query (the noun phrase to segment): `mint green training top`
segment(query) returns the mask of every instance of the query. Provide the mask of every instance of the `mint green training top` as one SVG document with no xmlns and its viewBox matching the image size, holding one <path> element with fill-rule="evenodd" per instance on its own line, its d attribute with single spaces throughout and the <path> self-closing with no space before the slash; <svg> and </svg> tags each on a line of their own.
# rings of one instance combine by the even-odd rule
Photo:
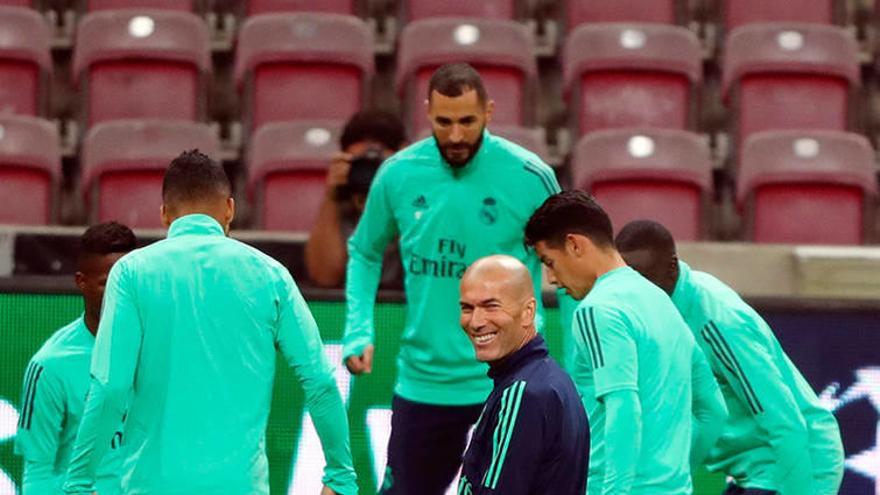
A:
<svg viewBox="0 0 880 495">
<path fill-rule="evenodd" d="M 486 374 L 487 366 L 475 359 L 474 349 L 459 324 L 459 280 L 466 268 L 478 258 L 494 254 L 507 254 L 521 260 L 531 272 L 539 305 L 541 300 L 541 267 L 538 257 L 523 245 L 524 228 L 531 215 L 547 197 L 560 190 L 553 171 L 534 154 L 486 131 L 479 150 L 469 163 L 460 169 L 453 168 L 443 160 L 433 136 L 417 142 L 388 159 L 380 169 L 371 187 L 363 216 L 348 243 L 349 253 L 346 290 L 347 312 L 344 342 L 344 358 L 361 353 L 374 339 L 374 305 L 385 246 L 398 234 L 404 273 L 407 313 L 398 359 L 398 376 L 395 393 L 407 400 L 438 405 L 462 405 L 482 403 L 493 387 Z"/>
<path fill-rule="evenodd" d="M 619 267 L 600 276 L 573 315 L 576 350 L 573 377 L 587 409 L 591 433 L 591 447 L 588 486 L 588 495 L 688 495 L 693 493 L 689 459 L 692 439 L 693 394 L 707 395 L 711 401 L 718 385 L 702 382 L 701 387 L 709 387 L 706 393 L 694 387 L 694 374 L 709 369 L 688 328 L 665 293 L 629 267 Z M 608 396 L 620 392 L 635 396 L 634 417 L 613 418 L 607 415 Z M 630 443 L 610 445 L 611 433 L 617 439 L 619 429 L 632 430 Z"/>
<path fill-rule="evenodd" d="M 707 468 L 730 475 L 738 486 L 776 491 L 783 495 L 836 495 L 842 479 L 844 458 L 838 425 L 832 413 L 821 406 L 815 393 L 785 353 L 767 323 L 730 288 L 710 274 L 693 270 L 684 262 L 679 262 L 680 275 L 671 298 L 699 342 L 719 383 L 729 411 L 729 416 L 719 440 L 707 457 Z"/>
<path fill-rule="evenodd" d="M 15 451 L 24 458 L 23 494 L 55 495 L 61 494 L 90 383 L 89 366 L 95 340 L 81 316 L 54 333 L 32 358 L 26 370 L 22 389 L 21 412 L 15 442 Z M 120 493 L 120 474 L 121 460 L 119 452 L 120 432 L 111 439 L 109 449 L 97 468 L 97 489 L 101 495 L 115 495 Z M 118 431 L 122 424 L 122 415 L 115 420 L 115 427 Z"/>
<path fill-rule="evenodd" d="M 322 444 L 327 464 L 323 482 L 342 495 L 357 494 L 350 450 L 347 416 L 330 364 L 325 357 L 317 326 L 288 270 L 254 248 L 225 236 L 221 225 L 208 215 L 194 214 L 176 219 L 169 228 L 168 238 L 125 255 L 110 271 L 91 368 L 92 382 L 65 487 L 66 493 L 87 494 L 94 490 L 95 470 L 126 404 L 130 403 L 124 428 L 122 493 L 174 495 L 208 494 L 247 495 L 269 494 L 265 433 L 275 372 L 276 350 L 280 350 L 304 388 L 307 406 Z"/>
</svg>

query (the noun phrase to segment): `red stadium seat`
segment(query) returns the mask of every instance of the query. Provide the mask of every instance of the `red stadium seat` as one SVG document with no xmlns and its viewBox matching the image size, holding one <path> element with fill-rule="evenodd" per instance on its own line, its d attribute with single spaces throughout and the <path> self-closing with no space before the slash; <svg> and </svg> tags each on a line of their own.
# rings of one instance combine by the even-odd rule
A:
<svg viewBox="0 0 880 495">
<path fill-rule="evenodd" d="M 795 22 L 829 24 L 833 24 L 838 17 L 843 3 L 837 0 L 789 0 L 777 1 L 755 0 L 723 0 L 723 16 L 726 29 L 731 30 L 747 24 L 767 22 Z"/>
<path fill-rule="evenodd" d="M 32 0 L 0 0 L 0 6 L 5 7 L 11 7 L 34 8 L 36 3 Z"/>
<path fill-rule="evenodd" d="M 598 131 L 583 137 L 576 146 L 573 159 L 573 183 L 575 187 L 590 192 L 607 211 L 614 225 L 620 227 L 633 220 L 644 219 L 656 220 L 666 226 L 676 239 L 692 241 L 702 239 L 707 232 L 704 205 L 712 188 L 712 164 L 708 144 L 697 135 L 686 131 L 663 129 L 631 128 Z"/>
<path fill-rule="evenodd" d="M 0 112 L 33 115 L 43 114 L 46 103 L 44 87 L 47 73 L 51 72 L 52 64 L 50 53 L 50 43 L 51 35 L 45 19 L 34 10 L 16 7 L 0 7 Z"/>
<path fill-rule="evenodd" d="M 220 146 L 218 138 L 208 125 L 188 121 L 149 120 L 120 120 L 98 124 L 90 129 L 83 141 L 81 186 L 88 210 L 90 222 L 117 220 L 132 227 L 149 228 L 162 228 L 159 210 L 161 203 L 161 186 L 164 173 L 171 160 L 186 150 L 197 149 L 215 159 L 219 158 Z"/>
<path fill-rule="evenodd" d="M 607 1 L 585 0 L 567 0 L 563 2 L 566 16 L 566 25 L 571 30 L 583 24 L 610 22 L 649 23 L 675 24 L 682 15 L 684 8 L 680 0 L 619 0 Z"/>
<path fill-rule="evenodd" d="M 404 17 L 410 21 L 440 17 L 478 18 L 502 20 L 514 20 L 517 16 L 517 6 L 515 0 L 448 0 L 444 1 L 430 0 L 401 0 L 401 5 L 404 10 Z"/>
<path fill-rule="evenodd" d="M 572 109 L 573 125 L 581 135 L 600 129 L 640 126 L 685 129 L 691 127 L 693 107 L 691 102 L 694 89 L 701 81 L 702 63 L 700 44 L 695 35 L 685 28 L 655 24 L 598 24 L 582 26 L 569 35 L 564 48 L 564 78 L 567 95 Z"/>
<path fill-rule="evenodd" d="M 723 71 L 723 85 L 724 97 L 732 108 L 735 118 L 738 149 L 751 134 L 767 130 L 810 129 L 845 130 L 849 128 L 849 99 L 852 88 L 858 86 L 860 78 L 857 43 L 849 33 L 841 28 L 817 25 L 768 23 L 747 25 L 733 31 L 727 41 Z"/>
<path fill-rule="evenodd" d="M 32 117 L 7 115 L 0 115 L 0 224 L 14 224 L 43 225 L 52 223 L 56 216 L 54 196 L 61 179 L 61 159 L 59 138 L 56 127 L 50 122 Z"/>
<path fill-rule="evenodd" d="M 762 243 L 833 244 L 862 244 L 865 240 L 865 228 L 872 220 L 871 207 L 877 192 L 877 167 L 873 159 L 873 151 L 867 139 L 856 134 L 833 131 L 805 131 L 792 130 L 754 134 L 745 142 L 738 183 L 738 203 L 745 213 L 747 238 Z"/>
<path fill-rule="evenodd" d="M 417 133 L 430 126 L 424 116 L 424 102 L 427 96 L 427 89 L 430 78 L 435 69 L 441 65 L 452 62 L 468 62 L 480 72 L 490 97 L 497 102 L 492 122 L 502 125 L 527 125 L 532 118 L 528 113 L 529 87 L 536 74 L 533 37 L 525 26 L 517 22 L 482 19 L 437 18 L 412 22 L 405 27 L 401 34 L 396 82 L 397 89 L 404 99 L 407 115 L 407 122 L 412 125 Z"/>
<path fill-rule="evenodd" d="M 240 30 L 236 60 L 236 81 L 243 92 L 250 114 L 248 120 L 253 130 L 266 123 L 302 119 L 345 119 L 363 107 L 367 97 L 366 88 L 374 69 L 372 32 L 366 24 L 356 17 L 331 14 L 273 14 L 253 17 L 246 21 Z"/>
<path fill-rule="evenodd" d="M 358 15 L 361 9 L 356 0 L 246 0 L 246 12 L 248 16 L 271 13 L 313 12 L 314 13 L 333 13 L 347 15 Z"/>
<path fill-rule="evenodd" d="M 88 125 L 116 119 L 137 118 L 154 118 L 200 120 L 204 117 L 206 104 L 205 75 L 211 71 L 211 55 L 208 29 L 200 18 L 190 13 L 153 10 L 115 10 L 87 14 L 79 24 L 73 59 L 74 75 L 77 83 L 85 87 Z"/>
<path fill-rule="evenodd" d="M 327 120 L 269 123 L 259 129 L 253 137 L 249 155 L 249 190 L 256 206 L 257 226 L 269 230 L 308 231 L 312 227 L 325 191 L 326 171 L 335 153 L 339 151 L 338 140 L 345 121 Z"/>
<path fill-rule="evenodd" d="M 84 0 L 85 4 L 85 10 L 91 12 L 108 10 L 131 9 L 147 9 L 166 10 L 186 12 L 197 12 L 199 9 L 200 0 Z"/>
</svg>

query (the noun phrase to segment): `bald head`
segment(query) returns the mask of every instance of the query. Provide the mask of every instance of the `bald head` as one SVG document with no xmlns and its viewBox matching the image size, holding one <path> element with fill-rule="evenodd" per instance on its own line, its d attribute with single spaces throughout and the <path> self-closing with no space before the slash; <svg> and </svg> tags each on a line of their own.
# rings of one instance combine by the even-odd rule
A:
<svg viewBox="0 0 880 495">
<path fill-rule="evenodd" d="M 511 296 L 517 299 L 532 297 L 534 288 L 530 274 L 526 266 L 516 258 L 506 255 L 492 255 L 477 260 L 467 269 L 462 278 L 461 284 L 472 283 L 481 283 L 495 285 Z"/>
<path fill-rule="evenodd" d="M 533 281 L 526 266 L 515 258 L 504 255 L 493 255 L 476 260 L 466 271 L 462 278 L 460 288 L 461 325 L 475 347 L 477 359 L 492 364 L 500 361 L 523 346 L 536 335 L 535 322 L 536 304 Z"/>
</svg>

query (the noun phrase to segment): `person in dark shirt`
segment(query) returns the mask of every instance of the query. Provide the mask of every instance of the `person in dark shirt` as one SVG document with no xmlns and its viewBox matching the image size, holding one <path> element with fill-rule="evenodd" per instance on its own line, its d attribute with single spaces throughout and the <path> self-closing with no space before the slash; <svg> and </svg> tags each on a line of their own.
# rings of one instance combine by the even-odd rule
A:
<svg viewBox="0 0 880 495">
<path fill-rule="evenodd" d="M 530 494 L 581 495 L 585 494 L 590 445 L 589 427 L 585 409 L 571 379 L 549 355 L 544 339 L 537 333 L 535 325 L 536 305 L 531 277 L 527 268 L 515 258 L 503 254 L 478 259 L 465 272 L 460 285 L 461 326 L 472 342 L 478 360 L 490 364 L 489 374 L 494 383 L 465 454 L 457 494 L 463 495 L 502 494 L 507 495 Z"/>
</svg>

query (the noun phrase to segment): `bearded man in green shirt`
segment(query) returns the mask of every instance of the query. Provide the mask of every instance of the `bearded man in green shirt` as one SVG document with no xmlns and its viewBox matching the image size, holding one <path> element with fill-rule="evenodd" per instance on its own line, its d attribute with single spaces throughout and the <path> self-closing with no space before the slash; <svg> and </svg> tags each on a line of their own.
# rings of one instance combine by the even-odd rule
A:
<svg viewBox="0 0 880 495">
<path fill-rule="evenodd" d="M 306 403 L 325 452 L 324 494 L 356 495 L 357 489 L 353 470 L 346 413 L 314 319 L 287 269 L 258 250 L 226 236 L 235 211 L 229 182 L 221 166 L 203 154 L 191 150 L 172 161 L 163 179 L 161 216 L 169 229 L 167 238 L 126 255 L 110 272 L 91 368 L 92 381 L 65 486 L 66 493 L 86 495 L 94 492 L 95 467 L 109 444 L 118 420 L 128 406 L 124 430 L 122 479 L 123 493 L 170 495 L 214 494 L 237 495 L 269 495 L 265 434 L 278 348 L 304 387 Z"/>
<path fill-rule="evenodd" d="M 628 264 L 670 295 L 672 302 L 684 318 L 704 352 L 719 383 L 730 413 L 719 441 L 706 458 L 708 470 L 722 472 L 734 479 L 725 494 L 836 495 L 843 477 L 844 457 L 838 424 L 832 413 L 821 406 L 815 393 L 781 347 L 768 323 L 735 292 L 712 275 L 692 269 L 677 257 L 675 242 L 668 230 L 657 222 L 643 220 L 629 223 L 619 232 L 615 242 Z"/>
<path fill-rule="evenodd" d="M 473 347 L 459 327 L 459 280 L 471 262 L 494 253 L 514 256 L 529 268 L 540 312 L 540 261 L 522 245 L 523 229 L 530 215 L 546 197 L 560 190 L 553 171 L 533 153 L 487 131 L 494 106 L 478 73 L 467 64 L 448 64 L 438 69 L 430 79 L 427 98 L 433 137 L 419 141 L 390 157 L 380 168 L 368 194 L 365 210 L 349 244 L 346 291 L 347 316 L 344 340 L 344 359 L 352 374 L 368 373 L 372 369 L 374 329 L 373 312 L 385 246 L 398 235 L 408 309 L 398 357 L 398 376 L 394 392 L 388 459 L 382 494 L 442 495 L 460 468 L 469 428 L 475 423 L 493 384 L 486 375 L 487 365 L 477 361 Z"/>
</svg>

